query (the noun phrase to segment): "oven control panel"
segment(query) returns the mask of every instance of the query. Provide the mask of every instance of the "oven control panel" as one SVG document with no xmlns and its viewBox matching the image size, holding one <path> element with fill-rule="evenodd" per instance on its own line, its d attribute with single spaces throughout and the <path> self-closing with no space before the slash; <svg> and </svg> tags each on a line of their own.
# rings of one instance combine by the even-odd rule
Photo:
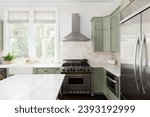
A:
<svg viewBox="0 0 150 117">
<path fill-rule="evenodd" d="M 90 91 L 75 91 L 71 90 L 73 91 L 63 91 L 63 94 L 90 94 Z"/>
<path fill-rule="evenodd" d="M 63 68 L 61 71 L 61 73 L 68 73 L 69 71 L 69 73 L 73 72 L 74 73 L 86 72 L 88 72 L 86 73 L 91 72 L 91 68 L 85 68 L 79 67 L 77 68 Z"/>
</svg>

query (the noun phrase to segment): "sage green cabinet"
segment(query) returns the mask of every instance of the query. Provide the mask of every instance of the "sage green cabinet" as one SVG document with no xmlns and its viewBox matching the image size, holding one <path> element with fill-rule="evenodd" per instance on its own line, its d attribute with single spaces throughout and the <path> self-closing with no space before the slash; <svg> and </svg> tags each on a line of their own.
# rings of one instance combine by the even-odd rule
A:
<svg viewBox="0 0 150 117">
<path fill-rule="evenodd" d="M 110 40 L 110 16 L 106 16 L 108 17 L 104 17 L 103 20 L 103 51 L 111 51 L 110 48 L 110 43 L 111 45 Z"/>
<path fill-rule="evenodd" d="M 0 53 L 3 49 L 3 20 L 0 20 Z"/>
<path fill-rule="evenodd" d="M 58 68 L 54 68 L 55 75 L 56 74 L 60 74 L 62 72 L 60 70 L 62 69 Z"/>
<path fill-rule="evenodd" d="M 106 81 L 106 77 L 105 73 L 106 75 L 106 70 L 104 68 L 104 72 L 103 83 L 103 92 L 106 97 L 107 94 L 107 90 Z"/>
<path fill-rule="evenodd" d="M 130 3 L 134 1 L 135 0 L 121 0 L 121 9 L 123 9 L 129 5 Z"/>
<path fill-rule="evenodd" d="M 54 69 L 52 68 L 37 68 L 36 70 L 36 74 L 54 74 Z"/>
<path fill-rule="evenodd" d="M 103 51 L 103 18 L 101 17 L 93 17 L 91 21 L 91 26 L 92 30 L 91 39 L 92 37 L 93 47 L 94 51 Z"/>
<path fill-rule="evenodd" d="M 110 44 L 111 44 L 110 35 L 110 29 L 104 29 L 103 32 L 103 51 L 111 51 Z"/>
<path fill-rule="evenodd" d="M 109 16 L 103 18 L 103 51 L 109 51 L 116 52 L 120 50 L 120 8 L 117 9 Z"/>
<path fill-rule="evenodd" d="M 111 27 L 113 27 L 117 25 L 117 17 L 113 14 L 109 17 L 111 17 Z"/>
<path fill-rule="evenodd" d="M 116 26 L 112 27 L 111 28 L 111 51 L 117 51 L 117 30 Z"/>
<path fill-rule="evenodd" d="M 111 37 L 110 35 L 111 39 L 110 50 L 114 52 L 120 51 L 120 11 L 119 13 L 120 9 L 119 7 L 111 16 L 111 24 L 110 33 Z"/>
<path fill-rule="evenodd" d="M 103 94 L 103 84 L 104 70 L 103 68 L 95 67 L 97 68 L 93 68 L 92 75 L 92 92 L 95 94 Z"/>
<path fill-rule="evenodd" d="M 117 25 L 116 30 L 117 35 L 116 33 L 117 39 L 116 37 L 117 42 L 116 47 L 116 51 L 120 51 L 120 25 Z"/>
<path fill-rule="evenodd" d="M 60 68 L 35 68 L 34 73 L 37 74 L 60 74 Z"/>
<path fill-rule="evenodd" d="M 109 29 L 110 27 L 110 16 L 105 16 L 107 17 L 103 17 L 103 29 Z"/>
<path fill-rule="evenodd" d="M 93 17 L 91 21 L 92 27 L 92 29 L 91 33 L 92 32 L 91 36 L 92 34 L 92 39 L 93 43 L 94 51 L 101 51 L 116 52 L 120 50 L 120 7 L 114 11 L 110 16 L 102 17 Z"/>
</svg>

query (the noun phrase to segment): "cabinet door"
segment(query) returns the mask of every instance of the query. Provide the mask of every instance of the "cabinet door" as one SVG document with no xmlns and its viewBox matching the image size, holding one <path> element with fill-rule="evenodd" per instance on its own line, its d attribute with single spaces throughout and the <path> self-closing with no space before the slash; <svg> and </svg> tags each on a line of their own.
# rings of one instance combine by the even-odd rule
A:
<svg viewBox="0 0 150 117">
<path fill-rule="evenodd" d="M 96 29 L 95 28 L 93 37 L 94 39 L 94 51 L 103 51 L 103 30 L 101 29 Z"/>
<path fill-rule="evenodd" d="M 109 29 L 110 27 L 110 16 L 106 16 L 108 17 L 104 17 L 103 20 L 103 29 Z"/>
<path fill-rule="evenodd" d="M 92 20 L 92 25 L 91 25 L 92 27 L 91 30 L 92 28 L 91 33 L 93 34 L 91 34 L 93 45 L 94 51 L 103 51 L 103 19 L 100 17 L 96 17 L 92 18 L 91 22 Z"/>
<path fill-rule="evenodd" d="M 106 75 L 106 70 L 104 68 L 104 72 L 103 83 L 103 91 L 104 95 L 107 95 L 107 90 L 106 81 L 106 77 L 105 73 Z"/>
<path fill-rule="evenodd" d="M 116 51 L 120 51 L 120 25 L 117 25 L 116 30 L 116 34 L 117 32 L 116 37 L 116 43 L 117 41 L 116 47 Z"/>
<path fill-rule="evenodd" d="M 111 28 L 111 51 L 117 51 L 117 27 L 115 26 Z"/>
<path fill-rule="evenodd" d="M 92 19 L 92 21 L 94 24 L 94 29 L 102 29 L 103 27 L 103 18 L 101 17 L 96 17 Z"/>
<path fill-rule="evenodd" d="M 0 20 L 0 53 L 3 49 L 3 22 L 4 21 Z"/>
<path fill-rule="evenodd" d="M 117 18 L 116 15 L 112 15 L 111 18 L 111 27 L 112 27 L 116 26 L 117 22 Z"/>
<path fill-rule="evenodd" d="M 116 25 L 120 25 L 120 11 L 116 16 Z"/>
<path fill-rule="evenodd" d="M 54 69 L 52 68 L 38 68 L 37 70 L 37 74 L 54 74 Z"/>
<path fill-rule="evenodd" d="M 54 68 L 55 75 L 56 74 L 60 74 L 60 68 Z"/>
<path fill-rule="evenodd" d="M 103 32 L 103 50 L 106 51 L 110 51 L 110 28 L 106 29 L 104 29 Z"/>
<path fill-rule="evenodd" d="M 103 82 L 104 72 L 103 68 L 94 68 L 93 71 L 93 78 L 92 79 L 94 80 L 93 84 L 94 82 L 94 86 L 93 89 L 94 87 L 94 92 L 95 94 L 99 94 L 103 93 Z"/>
</svg>

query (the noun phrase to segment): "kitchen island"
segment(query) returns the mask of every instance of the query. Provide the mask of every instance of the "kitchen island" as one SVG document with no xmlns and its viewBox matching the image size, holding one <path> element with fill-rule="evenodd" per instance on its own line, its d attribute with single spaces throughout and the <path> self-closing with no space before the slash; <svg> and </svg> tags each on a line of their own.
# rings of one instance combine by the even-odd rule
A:
<svg viewBox="0 0 150 117">
<path fill-rule="evenodd" d="M 64 75 L 62 74 L 30 74 L 28 75 L 16 75 L 12 76 L 0 81 L 0 100 L 56 100 L 58 96 L 60 90 L 64 79 Z"/>
</svg>

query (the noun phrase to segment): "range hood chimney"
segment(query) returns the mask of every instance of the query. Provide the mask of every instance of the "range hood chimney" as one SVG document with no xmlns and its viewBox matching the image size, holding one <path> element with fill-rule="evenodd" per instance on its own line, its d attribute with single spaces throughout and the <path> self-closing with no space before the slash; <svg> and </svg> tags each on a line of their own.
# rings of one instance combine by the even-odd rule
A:
<svg viewBox="0 0 150 117">
<path fill-rule="evenodd" d="M 80 17 L 78 13 L 74 13 L 73 15 L 72 13 L 72 32 L 68 34 L 68 35 L 64 37 L 63 41 L 89 41 L 89 38 L 88 38 L 82 34 L 80 32 Z"/>
</svg>

